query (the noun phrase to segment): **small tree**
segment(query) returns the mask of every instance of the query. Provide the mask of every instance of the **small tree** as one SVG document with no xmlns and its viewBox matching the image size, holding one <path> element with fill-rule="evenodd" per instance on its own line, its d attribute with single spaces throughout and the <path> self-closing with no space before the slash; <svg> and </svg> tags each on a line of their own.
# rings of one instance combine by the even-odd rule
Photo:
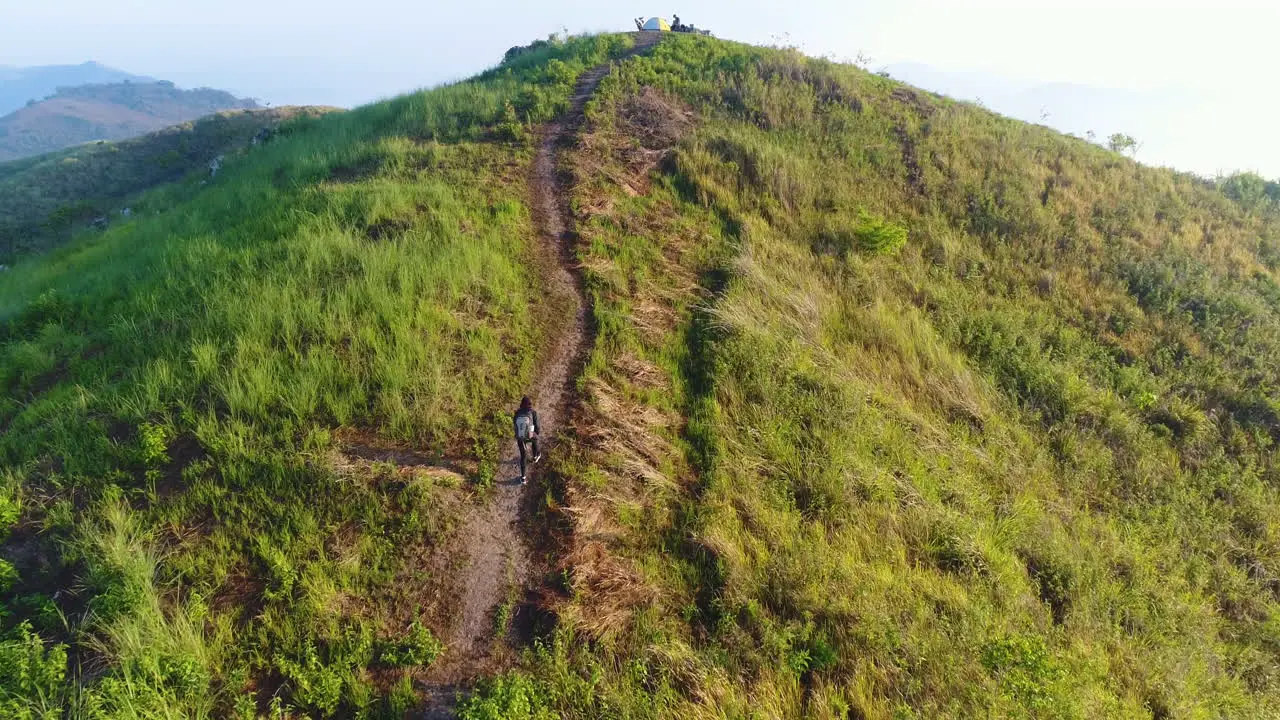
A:
<svg viewBox="0 0 1280 720">
<path fill-rule="evenodd" d="M 1265 207 L 1272 202 L 1267 181 L 1256 173 L 1245 172 L 1218 179 L 1218 186 L 1225 195 L 1249 211 L 1255 211 Z"/>
<path fill-rule="evenodd" d="M 1141 144 L 1136 139 L 1129 135 L 1121 133 L 1113 133 L 1108 140 L 1108 148 L 1114 152 L 1131 154 L 1131 156 L 1135 155 Z"/>
</svg>

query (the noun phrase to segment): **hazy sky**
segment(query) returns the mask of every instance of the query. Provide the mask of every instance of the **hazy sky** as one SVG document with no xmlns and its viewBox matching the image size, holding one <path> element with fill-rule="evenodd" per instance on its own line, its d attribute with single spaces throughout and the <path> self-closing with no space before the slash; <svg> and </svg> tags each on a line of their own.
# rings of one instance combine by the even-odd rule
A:
<svg viewBox="0 0 1280 720">
<path fill-rule="evenodd" d="M 444 4 L 415 0 L 223 0 L 195 3 L 184 0 L 0 0 L 0 64 L 23 65 L 76 63 L 91 59 L 136 73 L 171 79 L 183 86 L 210 85 L 281 104 L 310 103 L 348 106 L 467 76 L 496 63 L 506 49 L 567 27 L 572 32 L 630 29 L 633 16 L 679 13 L 684 20 L 713 30 L 720 37 L 763 44 L 787 41 L 811 54 L 850 58 L 861 52 L 873 59 L 872 67 L 894 66 L 916 81 L 959 96 L 987 93 L 984 102 L 994 109 L 1034 120 L 1040 115 L 1020 105 L 1043 102 L 1051 124 L 1080 133 L 1126 131 L 1145 141 L 1138 159 L 1211 174 L 1218 170 L 1255 169 L 1270 177 L 1280 177 L 1280 143 L 1273 139 L 1280 103 L 1273 92 L 1277 62 L 1270 48 L 1280 23 L 1280 2 L 1225 0 L 1194 4 L 1172 0 L 1079 0 L 1047 2 L 1032 0 L 784 0 L 703 0 L 665 6 L 591 0 L 477 0 Z"/>
</svg>

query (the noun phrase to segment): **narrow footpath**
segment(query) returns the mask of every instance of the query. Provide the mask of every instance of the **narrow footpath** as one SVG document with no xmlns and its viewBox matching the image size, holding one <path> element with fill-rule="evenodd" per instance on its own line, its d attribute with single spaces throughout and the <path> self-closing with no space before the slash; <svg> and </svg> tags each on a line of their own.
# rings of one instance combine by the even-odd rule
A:
<svg viewBox="0 0 1280 720">
<path fill-rule="evenodd" d="M 573 242 L 569 176 L 561 170 L 560 155 L 573 144 L 583 124 L 585 106 L 615 63 L 650 49 L 660 40 L 660 33 L 635 33 L 635 46 L 623 58 L 591 68 L 579 78 L 568 110 L 542 130 L 530 183 L 531 207 L 546 252 L 554 254 L 543 295 L 564 311 L 567 320 L 546 359 L 540 377 L 529 393 L 539 414 L 542 452 L 554 452 L 556 437 L 573 402 L 573 372 L 581 366 L 590 346 L 585 295 L 576 264 Z M 529 487 L 519 484 L 519 457 L 513 440 L 505 444 L 490 503 L 459 531 L 468 555 L 460 615 L 439 668 L 433 668 L 434 681 L 424 718 L 452 718 L 453 694 L 470 680 L 495 669 L 495 614 L 502 603 L 522 594 L 530 579 L 530 553 L 519 527 L 520 510 L 526 489 L 537 485 L 537 471 L 531 467 Z M 512 412 L 518 398 L 512 398 Z"/>
</svg>

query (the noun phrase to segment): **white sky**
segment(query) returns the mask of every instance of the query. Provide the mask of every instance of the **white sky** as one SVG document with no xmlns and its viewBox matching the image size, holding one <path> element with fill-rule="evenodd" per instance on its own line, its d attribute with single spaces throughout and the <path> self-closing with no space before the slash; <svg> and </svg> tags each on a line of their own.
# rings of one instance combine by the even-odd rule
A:
<svg viewBox="0 0 1280 720">
<path fill-rule="evenodd" d="M 1097 122 L 1092 122 L 1090 103 L 1117 102 L 1114 92 L 1093 97 L 1072 92 L 1059 99 L 1071 107 L 1047 107 L 1051 117 L 1069 117 L 1100 133 L 1122 130 L 1148 140 L 1138 159 L 1210 174 L 1217 170 L 1256 169 L 1269 177 L 1280 177 L 1280 142 L 1273 141 L 1272 120 L 1280 115 L 1280 102 L 1272 91 L 1278 64 L 1274 37 L 1280 29 L 1280 2 L 1229 0 L 1193 4 L 1176 0 L 1079 0 L 1044 2 L 1033 0 L 874 0 L 702 0 L 662 6 L 631 2 L 479 0 L 447 3 L 412 0 L 0 0 L 0 64 L 25 65 L 75 63 L 91 59 L 136 73 L 171 79 L 182 85 L 211 85 L 274 102 L 350 105 L 467 76 L 496 63 L 506 49 L 566 27 L 573 32 L 630 29 L 633 16 L 679 12 L 682 18 L 730 39 L 767 44 L 784 37 L 811 54 L 850 58 L 860 51 L 874 59 L 873 68 L 909 61 L 947 72 L 979 72 L 991 83 L 1014 77 L 1027 86 L 1059 82 L 1133 92 L 1123 113 L 1128 127 L 1102 127 L 1117 116 L 1116 108 L 1098 107 Z M 993 109 L 1024 115 L 998 98 L 984 98 Z M 960 96 L 962 88 L 934 87 Z"/>
</svg>

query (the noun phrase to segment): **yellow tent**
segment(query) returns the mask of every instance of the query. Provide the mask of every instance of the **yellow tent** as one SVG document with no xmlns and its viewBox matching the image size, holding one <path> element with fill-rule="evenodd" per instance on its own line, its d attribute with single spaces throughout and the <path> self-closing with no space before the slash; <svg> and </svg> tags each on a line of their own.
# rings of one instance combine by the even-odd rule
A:
<svg viewBox="0 0 1280 720">
<path fill-rule="evenodd" d="M 643 25 L 642 29 L 646 31 L 656 31 L 667 32 L 671 31 L 671 24 L 666 20 L 659 17 L 652 17 Z"/>
</svg>

